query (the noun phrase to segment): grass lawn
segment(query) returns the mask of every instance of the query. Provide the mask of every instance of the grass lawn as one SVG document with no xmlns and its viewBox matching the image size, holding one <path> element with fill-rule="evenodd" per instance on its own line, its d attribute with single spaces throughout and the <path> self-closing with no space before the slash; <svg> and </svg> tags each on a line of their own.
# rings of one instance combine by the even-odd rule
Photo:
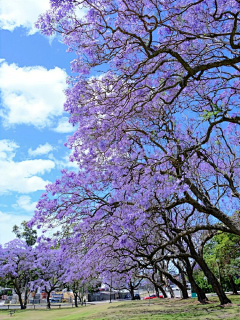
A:
<svg viewBox="0 0 240 320">
<path fill-rule="evenodd" d="M 231 297 L 233 304 L 232 306 L 220 307 L 217 298 L 212 297 L 210 303 L 203 305 L 199 304 L 196 299 L 181 300 L 179 299 L 157 299 L 151 300 L 151 305 L 148 307 L 148 302 L 143 300 L 137 301 L 115 302 L 109 305 L 109 302 L 76 308 L 68 308 L 45 310 L 19 310 L 11 317 L 15 320 L 97 320 L 154 320 L 158 319 L 165 320 L 181 320 L 185 319 L 206 320 L 224 319 L 239 320 L 240 318 L 240 297 L 232 296 Z M 1 320 L 10 318 L 9 312 L 6 310 L 0 310 L 0 318 Z"/>
</svg>

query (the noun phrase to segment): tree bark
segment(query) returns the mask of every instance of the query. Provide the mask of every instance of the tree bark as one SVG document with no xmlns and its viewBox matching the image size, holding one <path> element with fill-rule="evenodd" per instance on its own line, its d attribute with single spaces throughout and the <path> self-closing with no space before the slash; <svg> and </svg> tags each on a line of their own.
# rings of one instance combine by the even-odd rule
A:
<svg viewBox="0 0 240 320">
<path fill-rule="evenodd" d="M 189 282 L 190 282 L 191 286 L 194 291 L 197 294 L 198 300 L 201 303 L 206 303 L 207 300 L 208 302 L 208 299 L 205 293 L 197 284 L 194 279 L 193 275 L 193 271 L 190 263 L 188 259 L 185 260 L 186 264 L 186 270 Z"/>
<path fill-rule="evenodd" d="M 233 276 L 230 276 L 230 282 L 232 289 L 234 295 L 238 295 L 237 288 L 237 287 L 234 281 Z"/>
<path fill-rule="evenodd" d="M 24 305 L 26 309 L 28 297 L 28 289 L 26 286 L 25 290 L 24 299 Z"/>
<path fill-rule="evenodd" d="M 130 282 L 130 288 L 129 292 L 130 290 L 131 300 L 135 300 L 134 289 L 134 288 Z"/>
<path fill-rule="evenodd" d="M 22 310 L 27 308 L 26 307 L 25 305 L 24 307 L 24 304 L 22 300 L 22 294 L 19 288 L 18 282 L 16 280 L 14 281 L 13 282 L 15 289 L 16 294 L 18 295 L 20 306 Z"/>
<path fill-rule="evenodd" d="M 193 281 L 193 282 L 189 280 L 193 289 L 194 292 L 196 292 L 198 299 L 199 302 L 203 304 L 205 304 L 208 300 L 208 299 L 204 291 L 199 287 L 195 281 Z"/>
<path fill-rule="evenodd" d="M 159 297 L 159 289 L 157 285 L 154 285 L 155 291 L 156 296 Z"/>
<path fill-rule="evenodd" d="M 22 310 L 25 309 L 26 309 L 26 307 L 23 302 L 21 294 L 21 292 L 17 292 L 17 293 L 19 300 L 20 305 Z"/>
<path fill-rule="evenodd" d="M 182 293 L 182 297 L 183 299 L 187 299 L 189 298 L 186 286 L 184 288 L 184 286 L 181 282 L 176 279 L 169 273 L 162 270 L 161 271 L 165 276 L 166 277 L 172 282 L 178 286 Z"/>
<path fill-rule="evenodd" d="M 209 282 L 211 284 L 214 291 L 218 296 L 219 300 L 221 304 L 222 305 L 226 304 L 231 303 L 231 300 L 229 299 L 228 298 L 223 290 L 222 286 L 219 283 L 217 279 L 213 273 L 211 271 L 207 265 L 204 259 L 198 256 L 194 258 L 195 259 L 203 271 Z"/>
<path fill-rule="evenodd" d="M 230 303 L 231 303 L 231 300 L 227 298 L 227 297 L 222 287 L 215 276 L 211 271 L 203 258 L 203 252 L 197 253 L 197 251 L 195 249 L 191 239 L 189 235 L 188 238 L 188 242 L 190 251 L 192 255 L 192 256 L 201 268 L 208 280 L 210 284 L 211 284 L 214 291 L 217 295 L 222 306 L 223 305 Z"/>
<path fill-rule="evenodd" d="M 51 309 L 50 298 L 50 292 L 47 292 L 47 308 L 50 309 Z"/>
<path fill-rule="evenodd" d="M 173 290 L 171 286 L 169 284 L 169 288 L 168 286 L 171 298 L 175 298 L 175 295 Z"/>
<path fill-rule="evenodd" d="M 187 288 L 186 286 L 182 285 L 180 288 L 180 289 L 182 293 L 182 298 L 184 299 L 188 299 L 189 298 Z"/>
<path fill-rule="evenodd" d="M 78 303 L 77 300 L 78 296 L 77 293 L 74 293 L 75 305 L 75 307 L 78 307 Z"/>
<path fill-rule="evenodd" d="M 155 271 L 152 276 L 152 280 L 153 280 L 152 282 L 154 286 L 156 294 L 156 295 L 159 299 L 159 289 L 163 295 L 164 298 L 167 298 L 167 295 L 165 291 L 162 286 L 162 285 L 158 284 L 160 283 L 164 283 L 163 282 L 162 272 L 161 274 L 155 267 Z M 159 283 L 156 279 L 155 281 L 155 275 L 157 275 L 159 273 L 160 278 Z"/>
<path fill-rule="evenodd" d="M 164 298 L 168 298 L 167 297 L 166 291 L 162 288 L 164 287 L 160 286 L 157 288 L 160 289 L 161 293 L 162 293 Z M 159 291 L 158 292 L 159 294 Z"/>
</svg>

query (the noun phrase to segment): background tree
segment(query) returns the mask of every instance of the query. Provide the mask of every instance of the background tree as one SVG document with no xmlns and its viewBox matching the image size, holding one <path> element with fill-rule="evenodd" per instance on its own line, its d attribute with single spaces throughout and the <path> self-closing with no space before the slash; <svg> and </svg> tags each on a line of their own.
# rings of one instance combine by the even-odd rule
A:
<svg viewBox="0 0 240 320">
<path fill-rule="evenodd" d="M 217 277 L 219 277 L 222 284 L 226 290 L 232 290 L 234 294 L 238 294 L 237 289 L 236 283 L 237 281 L 236 276 L 238 277 L 240 271 L 239 267 L 240 247 L 240 237 L 232 234 L 222 233 L 218 233 L 205 245 L 204 250 L 204 257 L 206 261 L 211 268 L 213 270 Z"/>
<path fill-rule="evenodd" d="M 18 296 L 19 301 L 21 309 L 25 309 L 27 304 L 27 300 L 30 289 L 30 281 L 34 280 L 35 276 L 35 267 L 36 269 L 35 260 L 35 251 L 29 246 L 24 241 L 16 239 L 5 244 L 4 248 L 0 248 L 0 279 L 3 279 L 7 284 L 9 286 L 13 288 Z M 25 291 L 24 300 L 22 298 L 23 291 L 24 293 Z"/>
<path fill-rule="evenodd" d="M 22 239 L 25 240 L 28 246 L 32 246 L 36 243 L 37 237 L 37 231 L 29 227 L 28 227 L 27 223 L 28 223 L 27 221 L 23 221 L 20 226 L 14 225 L 13 227 L 13 231 L 18 239 Z"/>
<path fill-rule="evenodd" d="M 66 282 L 66 274 L 68 266 L 67 261 L 64 260 L 62 253 L 60 249 L 51 249 L 49 244 L 42 243 L 38 247 L 36 252 L 37 258 L 35 262 L 36 268 L 37 279 L 31 282 L 31 288 L 34 289 L 39 288 L 43 290 L 47 293 L 47 306 L 50 310 L 51 307 L 50 298 L 50 293 L 57 289 L 63 288 Z"/>
</svg>

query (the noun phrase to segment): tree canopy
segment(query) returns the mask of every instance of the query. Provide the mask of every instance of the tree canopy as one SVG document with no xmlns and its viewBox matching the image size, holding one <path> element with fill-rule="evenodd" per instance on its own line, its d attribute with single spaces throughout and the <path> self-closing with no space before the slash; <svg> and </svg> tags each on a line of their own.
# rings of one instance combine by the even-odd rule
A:
<svg viewBox="0 0 240 320">
<path fill-rule="evenodd" d="M 65 110 L 70 114 L 70 122 L 78 128 L 68 140 L 67 146 L 74 151 L 70 159 L 79 165 L 78 172 L 62 171 L 62 177 L 48 186 L 38 203 L 36 215 L 29 226 L 48 227 L 63 226 L 58 234 L 61 245 L 74 253 L 79 244 L 87 266 L 97 266 L 98 272 L 110 272 L 117 261 L 119 273 L 129 271 L 140 265 L 144 268 L 145 261 L 157 263 L 159 271 L 166 272 L 158 265 L 165 259 L 186 258 L 194 257 L 212 283 L 223 304 L 229 302 L 214 275 L 206 264 L 202 256 L 202 246 L 198 246 L 219 231 L 240 235 L 239 212 L 240 189 L 239 127 L 240 119 L 239 111 L 240 32 L 239 25 L 240 1 L 236 0 L 87 0 L 50 0 L 52 9 L 38 18 L 37 27 L 46 35 L 59 34 L 69 50 L 76 52 L 76 58 L 71 64 L 74 75 L 68 79 L 69 86 L 66 92 Z"/>
<path fill-rule="evenodd" d="M 18 239 L 25 239 L 26 242 L 28 246 L 32 246 L 36 243 L 37 237 L 37 231 L 33 229 L 28 227 L 27 225 L 27 221 L 23 221 L 20 226 L 14 225 L 13 227 L 13 231 Z"/>
</svg>

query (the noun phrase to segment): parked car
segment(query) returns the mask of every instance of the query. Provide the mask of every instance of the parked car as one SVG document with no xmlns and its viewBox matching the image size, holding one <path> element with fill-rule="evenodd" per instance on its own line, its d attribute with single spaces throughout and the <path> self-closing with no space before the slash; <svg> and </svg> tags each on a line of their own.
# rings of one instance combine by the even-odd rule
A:
<svg viewBox="0 0 240 320">
<path fill-rule="evenodd" d="M 187 285 L 187 290 L 191 290 L 191 284 L 189 283 L 185 284 Z"/>
<path fill-rule="evenodd" d="M 126 294 L 124 297 L 124 299 L 131 300 L 132 298 L 130 294 Z M 135 294 L 135 296 L 134 294 L 135 300 L 140 300 L 141 299 L 139 294 Z"/>
<path fill-rule="evenodd" d="M 61 299 L 51 298 L 48 300 L 52 303 L 59 303 L 63 302 L 61 300 L 63 299 L 59 300 Z"/>
<path fill-rule="evenodd" d="M 157 298 L 157 295 L 156 294 L 152 294 L 152 295 L 144 297 L 143 300 L 145 300 Z M 163 296 L 161 295 L 159 295 L 159 298 L 163 298 Z"/>
</svg>

